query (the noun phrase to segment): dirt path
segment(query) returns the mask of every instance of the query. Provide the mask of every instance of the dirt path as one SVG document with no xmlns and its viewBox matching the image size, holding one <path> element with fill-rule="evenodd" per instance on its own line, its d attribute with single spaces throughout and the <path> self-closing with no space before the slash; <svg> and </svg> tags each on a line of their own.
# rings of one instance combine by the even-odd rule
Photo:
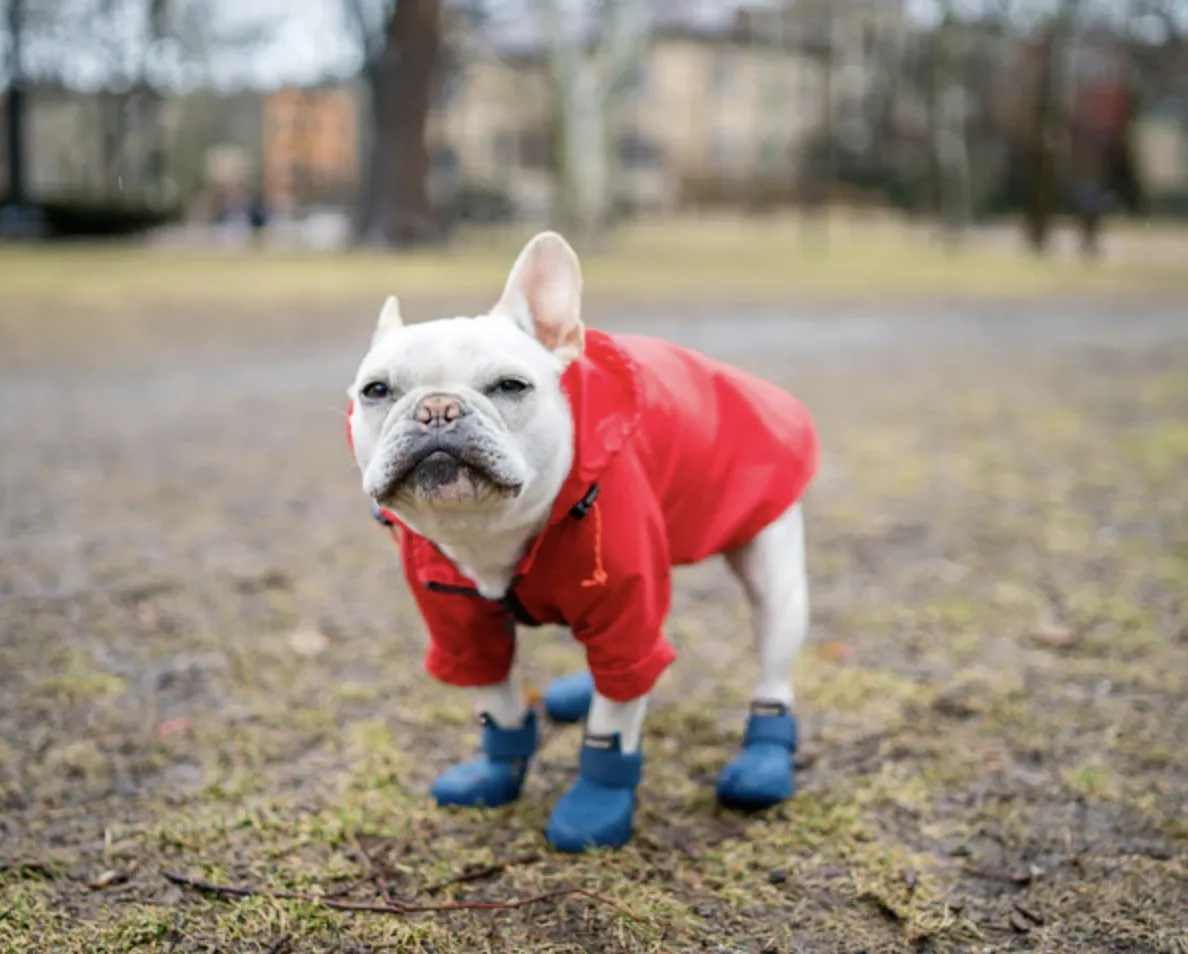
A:
<svg viewBox="0 0 1188 954">
<path fill-rule="evenodd" d="M 231 339 L 225 328 L 180 347 L 153 344 L 0 369 L 0 950 L 9 951 L 679 951 L 876 951 L 889 950 L 1188 951 L 1186 703 L 1188 539 L 1188 326 L 1179 307 L 1049 302 L 1041 308 L 875 309 L 700 315 L 649 314 L 643 326 L 747 366 L 798 391 L 819 419 L 826 455 L 809 507 L 815 627 L 797 677 L 804 738 L 798 798 L 765 818 L 717 812 L 711 781 L 737 743 L 751 668 L 743 603 L 718 564 L 681 571 L 670 632 L 683 657 L 662 685 L 647 732 L 648 769 L 635 844 L 613 857 L 578 860 L 550 856 L 424 899 L 505 900 L 576 885 L 600 891 L 640 917 L 580 895 L 502 913 L 344 914 L 299 901 L 256 898 L 229 905 L 168 883 L 160 872 L 307 893 L 347 887 L 374 863 L 399 897 L 472 866 L 541 850 L 546 813 L 571 776 L 577 732 L 552 733 L 520 805 L 488 815 L 436 811 L 423 794 L 437 770 L 471 750 L 475 733 L 463 701 L 419 676 L 420 630 L 387 540 L 370 522 L 342 438 L 339 412 L 359 350 L 323 332 L 272 352 Z M 539 681 L 580 663 L 575 649 L 549 632 L 527 636 L 529 671 Z M 620 329 L 641 324 L 603 308 L 598 323 Z M 356 885 L 350 899 L 376 901 L 375 880 Z"/>
</svg>

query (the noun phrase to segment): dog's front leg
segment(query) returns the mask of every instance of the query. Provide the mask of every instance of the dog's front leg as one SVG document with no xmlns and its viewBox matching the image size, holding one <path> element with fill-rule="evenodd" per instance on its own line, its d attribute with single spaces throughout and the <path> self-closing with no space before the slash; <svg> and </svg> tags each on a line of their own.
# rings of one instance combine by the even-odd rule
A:
<svg viewBox="0 0 1188 954">
<path fill-rule="evenodd" d="M 617 702 L 594 691 L 581 751 L 578 779 L 557 804 L 550 818 L 547 835 L 550 844 L 563 851 L 580 852 L 593 847 L 619 847 L 627 842 L 632 832 L 636 791 L 642 775 L 641 735 L 649 696 L 645 694 L 629 701 Z"/>
<path fill-rule="evenodd" d="M 482 726 L 481 754 L 478 758 L 452 767 L 439 776 L 433 787 L 433 795 L 439 804 L 494 807 L 512 802 L 519 797 L 529 762 L 537 747 L 538 739 L 536 712 L 525 705 L 518 676 L 513 671 L 505 681 L 487 686 L 473 687 L 471 691 Z"/>
<path fill-rule="evenodd" d="M 480 719 L 486 717 L 492 720 L 501 728 L 509 729 L 521 726 L 528 711 L 522 692 L 521 681 L 517 673 L 513 672 L 506 681 L 488 686 L 474 687 L 470 692 L 473 698 L 475 710 Z"/>
</svg>

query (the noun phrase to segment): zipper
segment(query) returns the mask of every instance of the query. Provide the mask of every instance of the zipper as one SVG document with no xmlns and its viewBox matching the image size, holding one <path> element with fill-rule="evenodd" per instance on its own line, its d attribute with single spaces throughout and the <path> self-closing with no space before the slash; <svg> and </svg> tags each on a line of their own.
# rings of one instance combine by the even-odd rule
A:
<svg viewBox="0 0 1188 954">
<path fill-rule="evenodd" d="M 426 588 L 432 592 L 445 594 L 469 596 L 496 603 L 504 608 L 517 623 L 531 627 L 538 627 L 543 625 L 528 612 L 514 591 L 515 586 L 521 579 L 517 577 L 513 582 L 508 592 L 501 600 L 489 600 L 481 595 L 475 588 L 441 583 L 430 581 L 424 584 Z"/>
<path fill-rule="evenodd" d="M 505 596 L 498 600 L 489 600 L 478 592 L 476 588 L 428 581 L 424 585 L 429 591 L 444 594 L 469 596 L 496 603 L 504 608 L 518 624 L 533 627 L 538 627 L 543 625 L 529 613 L 515 592 L 515 587 L 523 580 L 520 575 L 513 579 Z M 599 494 L 600 486 L 595 482 L 580 501 L 570 509 L 569 514 L 576 520 L 581 520 L 587 515 Z M 375 507 L 376 517 L 383 523 L 387 523 L 379 509 Z"/>
</svg>

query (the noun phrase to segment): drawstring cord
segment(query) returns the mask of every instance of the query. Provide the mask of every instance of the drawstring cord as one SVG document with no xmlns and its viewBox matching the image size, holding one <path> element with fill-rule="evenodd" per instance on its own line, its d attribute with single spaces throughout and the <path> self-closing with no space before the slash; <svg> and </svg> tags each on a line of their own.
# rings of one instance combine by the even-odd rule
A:
<svg viewBox="0 0 1188 954">
<path fill-rule="evenodd" d="M 603 565 L 602 548 L 602 527 L 601 512 L 597 501 L 595 500 L 592 505 L 594 521 L 594 568 L 592 576 L 581 583 L 582 587 L 605 586 L 608 577 Z"/>
</svg>

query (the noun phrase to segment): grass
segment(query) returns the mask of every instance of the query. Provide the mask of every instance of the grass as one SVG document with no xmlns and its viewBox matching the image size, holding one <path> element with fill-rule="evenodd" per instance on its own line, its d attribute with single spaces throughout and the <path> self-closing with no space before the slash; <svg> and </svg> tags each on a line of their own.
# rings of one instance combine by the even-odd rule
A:
<svg viewBox="0 0 1188 954">
<path fill-rule="evenodd" d="M 577 730 L 551 729 L 520 803 L 494 812 L 438 810 L 425 794 L 438 770 L 474 751 L 475 732 L 465 700 L 420 676 L 421 628 L 386 539 L 368 520 L 341 441 L 335 359 L 245 350 L 236 325 L 213 319 L 184 368 L 149 335 L 130 342 L 112 330 L 170 320 L 129 291 L 128 309 L 58 314 L 24 329 L 32 356 L 61 330 L 89 328 L 107 366 L 97 374 L 71 355 L 33 364 L 39 388 L 0 376 L 0 434 L 5 440 L 0 545 L 0 952 L 119 952 L 493 951 L 732 952 L 1184 951 L 1187 942 L 1186 709 L 1188 524 L 1182 504 L 1188 351 L 1178 335 L 1135 349 L 1064 345 L 1037 334 L 1028 347 L 924 342 L 903 356 L 754 351 L 740 361 L 797 392 L 818 417 L 826 456 L 808 508 L 814 627 L 796 673 L 803 732 L 797 798 L 769 814 L 745 817 L 715 807 L 713 780 L 738 743 L 753 666 L 742 598 L 717 564 L 679 571 L 669 632 L 682 657 L 661 685 L 646 727 L 647 768 L 634 841 L 624 851 L 576 858 L 550 853 L 541 835 L 551 806 L 573 776 Z M 376 902 L 376 869 L 397 898 L 446 903 L 501 902 L 568 888 L 591 890 L 512 910 L 449 910 L 406 915 L 335 911 L 306 898 L 216 898 L 170 882 L 164 873 L 270 891 Z M 527 674 L 536 686 L 581 662 L 574 648 L 547 632 L 525 636 Z M 540 860 L 429 892 L 441 880 L 531 853 Z M 61 260 L 147 261 L 157 253 L 69 252 Z M 146 379 L 122 370 L 130 357 L 151 359 L 162 373 Z M 245 292 L 244 314 L 267 324 L 273 313 Z M 336 296 L 318 320 L 334 334 Z"/>
<path fill-rule="evenodd" d="M 946 250 L 916 227 L 840 219 L 829 226 L 827 243 L 807 242 L 802 225 L 784 218 L 766 220 L 704 219 L 632 224 L 614 234 L 606 251 L 586 258 L 587 285 L 599 296 L 687 300 L 705 296 L 761 301 L 793 295 L 879 298 L 884 295 L 1019 297 L 1076 292 L 1087 294 L 1144 291 L 1184 291 L 1188 283 L 1176 262 L 1147 261 L 1135 254 L 1089 266 L 1071 260 L 1041 260 L 1016 249 L 990 247 L 976 241 L 961 251 Z M 218 304 L 279 306 L 357 298 L 373 300 L 392 293 L 415 298 L 448 295 L 482 296 L 501 285 L 513 255 L 532 232 L 521 228 L 465 234 L 448 249 L 388 254 L 374 252 L 326 253 L 224 251 L 122 246 L 0 251 L 0 273 L 9 300 L 32 306 L 117 310 L 139 305 Z"/>
<path fill-rule="evenodd" d="M 84 353 L 105 342 L 158 342 L 186 349 L 216 330 L 237 335 L 244 346 L 325 335 L 328 329 L 354 329 L 371 318 L 386 295 L 400 295 L 407 319 L 482 311 L 496 299 L 512 260 L 533 230 L 509 228 L 464 233 L 447 248 L 397 253 L 370 251 L 322 252 L 103 245 L 50 248 L 0 248 L 0 334 L 11 353 L 35 364 L 66 352 Z M 1040 260 L 1009 244 L 973 238 L 963 250 L 944 249 L 919 226 L 839 218 L 828 225 L 828 243 L 810 242 L 798 221 L 777 219 L 684 219 L 633 224 L 618 230 L 602 253 L 583 256 L 587 302 L 592 312 L 681 308 L 694 315 L 722 307 L 770 306 L 787 302 L 1016 302 L 1066 298 L 1169 298 L 1188 293 L 1188 275 L 1180 265 L 1183 255 L 1142 251 L 1176 242 L 1165 230 L 1147 238 L 1122 230 L 1123 254 L 1089 265 L 1063 255 Z"/>
</svg>

